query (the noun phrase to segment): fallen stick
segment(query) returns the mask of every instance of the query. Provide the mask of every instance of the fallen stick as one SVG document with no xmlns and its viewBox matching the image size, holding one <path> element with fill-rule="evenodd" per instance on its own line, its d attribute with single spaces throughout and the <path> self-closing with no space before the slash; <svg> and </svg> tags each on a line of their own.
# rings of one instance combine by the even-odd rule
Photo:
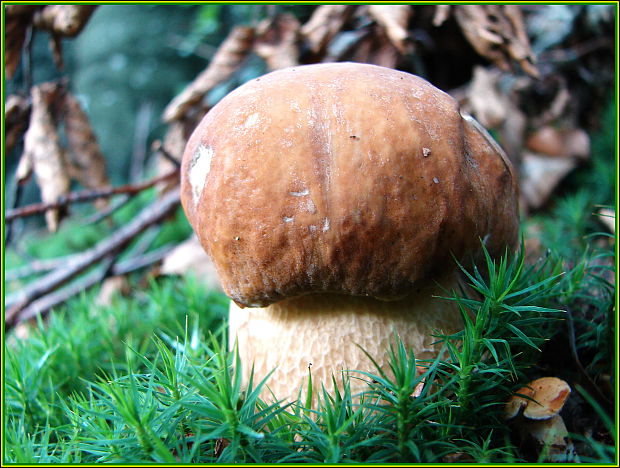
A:
<svg viewBox="0 0 620 468">
<path fill-rule="evenodd" d="M 119 197 L 115 202 L 104 208 L 81 220 L 82 225 L 94 224 L 99 222 L 104 219 L 109 217 L 132 200 L 132 197 L 124 193 L 123 197 Z"/>
<path fill-rule="evenodd" d="M 43 316 L 53 308 L 58 306 L 81 292 L 86 290 L 100 283 L 108 276 L 117 276 L 127 274 L 150 265 L 163 259 L 175 246 L 173 245 L 167 245 L 148 253 L 113 264 L 111 268 L 105 264 L 101 270 L 89 275 L 66 288 L 46 295 L 33 302 L 22 310 L 11 324 L 7 324 L 7 330 L 21 322 L 29 320 L 39 315 Z"/>
<path fill-rule="evenodd" d="M 5 218 L 5 222 L 10 222 L 17 218 L 43 213 L 51 209 L 61 208 L 73 203 L 81 203 L 112 196 L 120 194 L 129 194 L 134 195 L 159 183 L 178 175 L 179 171 L 176 169 L 168 173 L 145 182 L 137 184 L 130 184 L 98 190 L 75 192 L 59 197 L 57 201 L 50 203 L 37 203 L 14 209 L 7 211 Z"/>
<path fill-rule="evenodd" d="M 55 270 L 17 292 L 7 297 L 5 304 L 5 323 L 7 327 L 12 326 L 15 322 L 21 311 L 37 299 L 62 285 L 107 256 L 119 250 L 126 245 L 139 234 L 153 224 L 162 220 L 178 206 L 180 199 L 180 190 L 176 188 L 163 196 L 147 207 L 128 224 L 89 250 L 79 255 L 61 268 Z"/>
<path fill-rule="evenodd" d="M 71 261 L 71 259 L 78 257 L 81 254 L 73 254 L 68 256 L 31 261 L 31 262 L 23 266 L 11 269 L 5 271 L 5 282 L 13 281 L 41 273 L 48 272 L 64 265 Z"/>
<path fill-rule="evenodd" d="M 101 283 L 107 276 L 114 259 L 108 259 L 104 264 L 101 270 L 89 275 L 66 288 L 47 295 L 33 302 L 28 306 L 21 310 L 17 316 L 10 323 L 6 323 L 6 330 L 10 329 L 14 326 L 21 322 L 35 317 L 40 314 L 42 315 L 61 303 L 98 283 Z"/>
</svg>

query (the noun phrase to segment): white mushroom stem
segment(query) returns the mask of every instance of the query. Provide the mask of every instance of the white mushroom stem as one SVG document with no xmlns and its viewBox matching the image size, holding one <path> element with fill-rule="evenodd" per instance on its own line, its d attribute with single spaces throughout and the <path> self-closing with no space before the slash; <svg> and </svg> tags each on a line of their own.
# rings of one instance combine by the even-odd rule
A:
<svg viewBox="0 0 620 468">
<path fill-rule="evenodd" d="M 296 398 L 300 389 L 304 395 L 310 366 L 315 396 L 322 386 L 332 390 L 332 374 L 339 383 L 342 370 L 358 370 L 377 373 L 376 368 L 360 347 L 367 351 L 383 370 L 390 374 L 388 351 L 396 333 L 407 347 L 413 350 L 417 359 L 427 359 L 436 356 L 439 350 L 434 333 L 452 333 L 461 328 L 461 318 L 453 302 L 432 296 L 446 296 L 446 291 L 438 283 L 428 282 L 403 299 L 389 302 L 368 298 L 326 293 L 311 294 L 285 300 L 264 308 L 241 308 L 232 302 L 230 308 L 230 343 L 232 348 L 236 340 L 242 364 L 243 380 L 246 384 L 253 364 L 254 368 L 254 382 L 258 382 L 271 371 L 276 369 L 266 383 L 278 399 Z M 365 383 L 352 377 L 351 388 L 354 393 L 365 389 Z M 440 283 L 449 291 L 457 286 L 457 278 L 453 277 Z M 272 393 L 265 391 L 262 397 L 269 397 Z M 353 372 L 351 376 L 367 378 Z"/>
</svg>

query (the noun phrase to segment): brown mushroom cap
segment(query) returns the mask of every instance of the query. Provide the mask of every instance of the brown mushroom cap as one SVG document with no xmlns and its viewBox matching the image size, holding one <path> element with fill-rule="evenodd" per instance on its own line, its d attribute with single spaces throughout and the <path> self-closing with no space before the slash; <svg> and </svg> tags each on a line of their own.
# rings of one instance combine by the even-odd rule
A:
<svg viewBox="0 0 620 468">
<path fill-rule="evenodd" d="M 518 395 L 513 395 L 507 403 L 505 407 L 505 413 L 506 419 L 510 419 L 516 415 L 523 406 L 523 416 L 529 419 L 540 420 L 551 418 L 560 412 L 564 405 L 571 391 L 570 386 L 564 380 L 554 377 L 543 377 L 530 382 L 527 386 L 520 389 L 516 392 Z M 526 399 L 519 395 L 525 395 L 532 399 Z"/>
<path fill-rule="evenodd" d="M 493 256 L 516 242 L 518 227 L 515 177 L 503 152 L 471 118 L 463 118 L 455 100 L 417 76 L 373 65 L 350 63 L 337 63 L 302 66 L 276 71 L 246 83 L 225 97 L 206 115 L 189 140 L 182 162 L 182 205 L 201 242 L 215 263 L 226 293 L 240 305 L 263 306 L 307 293 L 330 292 L 395 300 L 411 292 L 418 282 L 442 274 L 454 265 L 452 255 L 466 264 L 479 253 L 482 239 Z"/>
</svg>

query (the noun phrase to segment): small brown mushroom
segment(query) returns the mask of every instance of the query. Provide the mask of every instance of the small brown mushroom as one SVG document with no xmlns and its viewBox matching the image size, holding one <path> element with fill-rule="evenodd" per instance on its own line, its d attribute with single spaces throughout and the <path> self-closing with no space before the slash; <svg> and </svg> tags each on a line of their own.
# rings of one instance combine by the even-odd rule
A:
<svg viewBox="0 0 620 468">
<path fill-rule="evenodd" d="M 532 437 L 537 444 L 540 451 L 544 451 L 546 460 L 559 462 L 566 461 L 576 461 L 576 455 L 573 445 L 568 436 L 568 432 L 560 413 L 571 391 L 570 386 L 564 381 L 555 377 L 543 377 L 530 382 L 527 386 L 520 388 L 508 401 L 505 406 L 505 419 L 515 419 L 515 423 L 523 437 Z M 522 415 L 517 417 L 522 408 Z"/>
</svg>

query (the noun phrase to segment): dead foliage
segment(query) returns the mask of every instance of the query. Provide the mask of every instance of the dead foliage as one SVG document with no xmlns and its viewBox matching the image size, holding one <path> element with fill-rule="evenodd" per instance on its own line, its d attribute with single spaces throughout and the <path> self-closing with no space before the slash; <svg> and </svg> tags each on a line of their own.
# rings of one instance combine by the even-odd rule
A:
<svg viewBox="0 0 620 468">
<path fill-rule="evenodd" d="M 246 26 L 236 26 L 230 33 L 221 45 L 206 69 L 197 76 L 166 108 L 163 115 L 164 121 L 169 123 L 175 120 L 183 120 L 196 107 L 201 107 L 201 103 L 207 92 L 220 83 L 228 79 L 238 69 L 250 52 L 254 38 L 254 29 Z M 201 117 L 205 111 L 203 107 L 202 112 L 198 111 Z"/>
<path fill-rule="evenodd" d="M 33 22 L 36 28 L 48 31 L 55 35 L 67 37 L 73 37 L 80 33 L 90 18 L 97 6 L 91 5 L 48 5 L 35 12 Z"/>
<path fill-rule="evenodd" d="M 409 39 L 408 24 L 413 11 L 408 5 L 370 5 L 368 8 L 368 14 L 379 24 L 394 47 L 401 53 L 406 53 L 407 49 L 407 43 Z"/>
<path fill-rule="evenodd" d="M 66 91 L 62 105 L 64 126 L 67 144 L 67 162 L 71 177 L 77 181 L 86 188 L 93 189 L 99 189 L 109 186 L 109 181 L 106 168 L 106 162 L 88 118 L 77 98 L 70 93 Z"/>
<path fill-rule="evenodd" d="M 18 178 L 25 181 L 33 171 L 40 190 L 42 201 L 46 203 L 56 202 L 61 196 L 67 194 L 70 189 L 70 180 L 66 164 L 64 151 L 57 130 L 57 112 L 56 106 L 61 92 L 60 85 L 49 83 L 44 84 L 33 87 L 31 91 L 32 106 L 29 125 L 24 140 L 24 151 L 22 155 L 18 171 Z M 45 216 L 48 229 L 53 232 L 57 230 L 60 220 L 66 213 L 64 209 L 57 208 L 46 211 Z"/>
<path fill-rule="evenodd" d="M 511 71 L 513 62 L 519 64 L 524 71 L 531 76 L 538 77 L 539 73 L 535 65 L 535 59 L 526 32 L 520 8 L 514 5 L 455 5 L 453 13 L 467 39 L 477 52 L 490 60 L 499 68 L 505 71 Z"/>
<path fill-rule="evenodd" d="M 295 66 L 299 64 L 299 38 L 300 22 L 291 14 L 278 15 L 273 18 L 267 18 L 258 25 L 256 29 L 257 34 L 254 46 L 254 50 L 266 63 L 269 70 L 275 70 Z"/>
<path fill-rule="evenodd" d="M 48 5 L 44 6 L 30 5 L 7 5 L 5 8 L 6 28 L 5 53 L 5 73 L 8 79 L 12 78 L 19 64 L 22 53 L 22 49 L 29 30 L 35 29 L 48 32 L 50 36 L 50 47 L 57 67 L 61 69 L 63 64 L 61 38 L 66 37 L 73 37 L 80 33 L 87 23 L 97 6 L 93 5 Z"/>
<path fill-rule="evenodd" d="M 327 45 L 341 30 L 349 20 L 356 7 L 352 5 L 323 5 L 316 8 L 310 19 L 301 28 L 300 32 L 312 52 L 320 56 L 325 54 L 325 49 Z"/>
</svg>

